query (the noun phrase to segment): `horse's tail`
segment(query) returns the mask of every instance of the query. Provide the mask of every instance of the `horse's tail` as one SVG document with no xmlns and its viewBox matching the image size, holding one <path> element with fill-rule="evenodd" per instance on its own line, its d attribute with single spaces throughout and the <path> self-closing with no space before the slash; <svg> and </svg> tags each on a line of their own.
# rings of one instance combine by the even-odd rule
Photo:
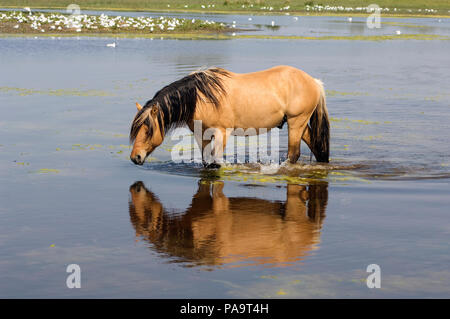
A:
<svg viewBox="0 0 450 319">
<path fill-rule="evenodd" d="M 311 133 L 311 150 L 316 158 L 317 162 L 329 162 L 329 152 L 330 130 L 330 126 L 328 116 L 328 111 L 326 105 L 326 99 L 324 87 L 322 81 L 315 79 L 316 82 L 320 89 L 320 97 L 317 106 L 310 119 Z"/>
</svg>

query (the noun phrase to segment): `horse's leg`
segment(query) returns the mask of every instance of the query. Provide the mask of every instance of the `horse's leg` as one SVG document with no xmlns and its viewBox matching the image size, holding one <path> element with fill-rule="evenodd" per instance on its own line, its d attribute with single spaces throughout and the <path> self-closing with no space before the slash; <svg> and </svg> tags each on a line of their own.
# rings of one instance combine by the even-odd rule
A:
<svg viewBox="0 0 450 319">
<path fill-rule="evenodd" d="M 300 143 L 304 132 L 307 125 L 307 117 L 300 115 L 301 116 L 293 117 L 288 119 L 288 158 L 291 163 L 296 163 L 300 155 Z"/>
<path fill-rule="evenodd" d="M 216 214 L 223 212 L 227 212 L 229 209 L 229 200 L 223 193 L 224 182 L 214 182 L 212 186 L 212 200 L 213 198 L 212 204 L 213 212 Z"/>
<path fill-rule="evenodd" d="M 306 204 L 308 198 L 308 194 L 306 186 L 297 185 L 293 184 L 287 184 L 287 196 L 285 206 L 285 215 L 284 217 L 286 221 L 296 221 L 303 222 L 307 221 L 306 214 L 307 209 Z"/>
<path fill-rule="evenodd" d="M 302 138 L 303 140 L 307 145 L 310 150 L 312 150 L 311 143 L 311 130 L 309 126 L 310 125 L 307 125 L 304 131 Z"/>
<path fill-rule="evenodd" d="M 214 155 L 216 161 L 217 159 L 219 163 L 223 162 L 223 154 L 225 150 L 227 142 L 228 139 L 231 133 L 231 130 L 227 130 L 223 128 L 216 129 L 217 135 L 214 136 L 214 140 L 215 144 L 214 145 Z"/>
<path fill-rule="evenodd" d="M 214 134 L 214 148 L 213 150 L 214 162 L 209 164 L 207 167 L 210 168 L 220 168 L 220 164 L 223 162 L 223 154 L 226 147 L 227 140 L 231 132 L 227 131 L 228 130 L 221 128 L 217 128 Z"/>
<path fill-rule="evenodd" d="M 306 143 L 310 150 L 313 155 L 317 158 L 317 157 L 312 146 L 311 141 L 311 129 L 309 125 L 307 125 L 303 134 L 302 140 Z"/>
<path fill-rule="evenodd" d="M 195 134 L 195 131 L 194 133 L 194 137 L 199 147 L 201 154 L 202 161 L 203 165 L 206 165 L 206 163 L 204 160 L 204 151 L 206 147 L 211 141 L 212 140 L 205 140 L 203 139 L 204 131 L 203 129 L 201 135 L 199 134 Z"/>
<path fill-rule="evenodd" d="M 208 168 L 219 168 L 220 164 L 223 160 L 223 152 L 226 146 L 227 139 L 231 132 L 221 128 L 209 128 L 204 130 L 201 138 L 196 136 L 197 144 L 201 145 L 202 153 L 202 161 L 204 166 Z M 214 145 L 209 145 L 212 141 L 214 137 Z M 207 156 L 208 161 L 204 160 Z"/>
</svg>

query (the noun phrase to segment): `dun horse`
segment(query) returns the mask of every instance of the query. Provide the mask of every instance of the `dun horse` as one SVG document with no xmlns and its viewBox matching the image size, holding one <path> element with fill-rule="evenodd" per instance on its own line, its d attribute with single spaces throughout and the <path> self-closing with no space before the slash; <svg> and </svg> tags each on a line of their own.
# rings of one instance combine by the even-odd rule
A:
<svg viewBox="0 0 450 319">
<path fill-rule="evenodd" d="M 253 128 L 257 134 L 278 127 L 282 127 L 286 121 L 288 125 L 288 160 L 294 164 L 300 156 L 300 143 L 302 138 L 319 162 L 329 162 L 329 122 L 324 89 L 321 81 L 313 78 L 301 70 L 287 66 L 278 66 L 270 69 L 252 73 L 240 74 L 218 68 L 212 68 L 202 71 L 198 71 L 168 85 L 156 93 L 143 107 L 137 102 L 138 111 L 131 126 L 130 142 L 134 144 L 130 158 L 135 164 L 142 165 L 149 154 L 162 143 L 165 136 L 170 129 L 186 125 L 194 132 L 194 121 L 201 120 L 203 130 L 214 129 L 214 141 L 213 156 L 214 162 L 220 162 L 231 131 L 226 128 L 249 130 Z M 212 141 L 203 139 L 203 134 L 199 137 L 194 134 L 204 157 L 204 148 Z"/>
</svg>

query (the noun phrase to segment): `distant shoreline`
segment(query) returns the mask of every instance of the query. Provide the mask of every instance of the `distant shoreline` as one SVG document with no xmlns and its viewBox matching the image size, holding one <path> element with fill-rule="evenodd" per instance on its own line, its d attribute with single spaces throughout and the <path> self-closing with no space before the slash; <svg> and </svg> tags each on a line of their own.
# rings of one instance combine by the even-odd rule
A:
<svg viewBox="0 0 450 319">
<path fill-rule="evenodd" d="M 102 34 L 109 36 L 116 36 L 122 34 L 126 34 L 146 36 L 165 34 L 218 34 L 228 32 L 236 32 L 240 30 L 234 25 L 231 27 L 223 23 L 209 20 L 169 17 L 129 17 L 100 15 L 71 15 L 58 12 L 43 12 L 32 10 L 30 13 L 26 11 L 0 11 L 0 35 L 10 34 L 37 35 L 43 35 L 47 34 L 58 35 L 66 35 L 75 36 L 79 35 Z"/>
<path fill-rule="evenodd" d="M 21 11 L 9 10 L 4 12 L 4 8 L 0 8 L 0 37 L 35 37 L 39 36 L 52 37 L 75 37 L 79 36 L 113 38 L 142 38 L 201 39 L 221 40 L 228 39 L 275 39 L 298 40 L 352 40 L 373 41 L 396 40 L 450 40 L 448 36 L 425 34 L 411 34 L 356 36 L 292 36 L 239 34 L 240 31 L 255 31 L 236 28 L 235 21 L 232 25 L 217 21 L 208 20 L 206 15 L 203 19 L 165 16 L 158 17 L 138 16 L 105 15 L 97 9 L 84 11 L 96 11 L 89 14 L 71 15 L 60 11 L 48 12 L 43 12 L 38 9 L 31 9 L 31 14 L 21 8 Z M 328 14 L 316 14 L 318 16 L 343 16 L 343 14 L 332 15 Z M 369 15 L 360 13 L 351 15 L 355 17 L 360 16 L 366 17 Z M 388 24 L 392 22 L 384 22 Z"/>
<path fill-rule="evenodd" d="M 371 13 L 351 11 L 353 12 L 311 11 L 301 10 L 281 11 L 242 10 L 230 9 L 231 10 L 210 9 L 206 10 L 185 8 L 184 9 L 178 8 L 169 9 L 165 8 L 136 8 L 96 7 L 82 6 L 81 11 L 99 11 L 134 12 L 150 12 L 173 13 L 178 13 L 217 14 L 221 14 L 228 15 L 232 14 L 239 15 L 261 15 L 278 16 L 282 15 L 301 16 L 340 16 L 367 17 Z M 428 12 L 416 13 L 407 13 L 402 11 L 395 12 L 393 11 L 387 12 L 382 12 L 381 17 L 411 18 L 450 18 L 450 12 L 440 12 L 434 13 Z M 41 6 L 28 6 L 33 10 L 65 10 L 67 7 L 51 6 L 53 7 Z M 6 5 L 0 7 L 0 11 L 3 9 L 18 9 L 22 10 L 24 6 L 10 6 Z"/>
<path fill-rule="evenodd" d="M 17 37 L 31 37 L 60 38 L 83 37 L 87 38 L 89 37 L 111 39 L 111 38 L 124 39 L 140 38 L 143 39 L 166 39 L 189 40 L 226 40 L 239 39 L 274 40 L 298 40 L 321 41 L 327 40 L 338 41 L 385 41 L 412 40 L 431 41 L 435 40 L 446 41 L 450 41 L 450 37 L 446 36 L 427 34 L 413 34 L 391 35 L 357 36 L 319 36 L 315 37 L 311 36 L 282 36 L 260 35 L 246 35 L 238 34 L 234 36 L 223 33 L 162 33 L 157 34 L 129 33 L 42 33 L 13 33 L 9 34 L 5 33 L 0 33 L 0 38 Z"/>
</svg>

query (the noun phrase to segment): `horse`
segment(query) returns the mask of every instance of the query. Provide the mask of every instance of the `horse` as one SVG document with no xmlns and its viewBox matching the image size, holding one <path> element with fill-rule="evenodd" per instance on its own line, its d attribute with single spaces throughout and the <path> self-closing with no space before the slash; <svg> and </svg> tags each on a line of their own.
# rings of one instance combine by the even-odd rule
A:
<svg viewBox="0 0 450 319">
<path fill-rule="evenodd" d="M 162 88 L 143 107 L 136 102 L 137 112 L 131 125 L 130 136 L 130 143 L 134 143 L 130 157 L 131 161 L 138 165 L 143 165 L 147 156 L 162 143 L 166 134 L 173 128 L 187 125 L 194 132 L 195 123 L 201 120 L 201 134 L 194 134 L 201 151 L 204 164 L 219 167 L 227 140 L 231 134 L 236 135 L 228 128 L 243 129 L 246 133 L 252 128 L 256 135 L 276 127 L 281 128 L 285 122 L 288 126 L 288 159 L 290 163 L 296 163 L 300 155 L 300 140 L 305 142 L 318 162 L 329 162 L 330 127 L 323 83 L 301 70 L 290 66 L 277 66 L 263 71 L 248 73 L 236 73 L 216 67 L 194 72 Z M 214 137 L 213 157 L 207 164 L 205 160 L 206 147 Z M 203 138 L 205 130 L 214 130 L 209 140 Z"/>
<path fill-rule="evenodd" d="M 130 220 L 137 237 L 151 244 L 152 249 L 176 261 L 183 261 L 195 265 L 221 266 L 244 265 L 254 262 L 271 266 L 284 266 L 296 261 L 305 259 L 313 250 L 317 249 L 320 242 L 321 230 L 326 217 L 326 211 L 328 200 L 328 183 L 311 183 L 307 185 L 287 184 L 285 199 L 273 201 L 261 198 L 235 197 L 227 197 L 223 192 L 224 182 L 201 179 L 198 184 L 198 189 L 188 207 L 180 211 L 167 208 L 159 198 L 140 181 L 130 186 L 129 212 Z"/>
</svg>

